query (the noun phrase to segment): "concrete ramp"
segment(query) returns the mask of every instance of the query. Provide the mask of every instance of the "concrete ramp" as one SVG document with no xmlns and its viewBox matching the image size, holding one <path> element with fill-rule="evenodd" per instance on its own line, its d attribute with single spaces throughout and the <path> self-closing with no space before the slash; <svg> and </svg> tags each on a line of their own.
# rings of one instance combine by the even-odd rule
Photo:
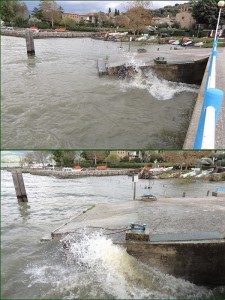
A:
<svg viewBox="0 0 225 300">
<path fill-rule="evenodd" d="M 211 240 L 224 239 L 224 237 L 221 233 L 215 232 L 191 232 L 187 233 L 172 233 L 158 234 L 154 234 L 150 235 L 150 241 L 153 242 L 160 242 L 187 241 L 192 241 L 207 240 Z"/>
</svg>

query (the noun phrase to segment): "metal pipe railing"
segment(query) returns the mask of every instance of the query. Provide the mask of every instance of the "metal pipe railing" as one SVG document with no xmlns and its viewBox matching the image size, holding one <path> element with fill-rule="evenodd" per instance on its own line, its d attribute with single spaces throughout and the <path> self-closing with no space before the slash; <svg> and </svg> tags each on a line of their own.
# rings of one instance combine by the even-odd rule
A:
<svg viewBox="0 0 225 300">
<path fill-rule="evenodd" d="M 219 1 L 218 6 L 220 2 L 220 7 L 217 23 L 213 46 L 212 51 L 208 74 L 208 78 L 204 95 L 204 100 L 202 109 L 195 141 L 194 145 L 194 149 L 215 149 L 215 132 L 216 126 L 221 108 L 224 95 L 224 92 L 220 90 L 215 88 L 216 86 L 216 62 L 218 55 L 217 47 L 218 43 L 218 31 L 221 13 L 221 8 L 224 4 L 224 1 Z"/>
</svg>

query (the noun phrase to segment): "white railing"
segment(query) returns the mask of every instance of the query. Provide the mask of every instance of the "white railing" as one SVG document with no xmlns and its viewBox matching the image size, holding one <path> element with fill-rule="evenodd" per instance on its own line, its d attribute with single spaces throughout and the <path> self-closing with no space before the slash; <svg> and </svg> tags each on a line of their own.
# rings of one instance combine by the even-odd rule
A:
<svg viewBox="0 0 225 300">
<path fill-rule="evenodd" d="M 218 55 L 217 47 L 218 41 L 218 31 L 221 12 L 221 8 L 220 7 L 217 23 L 212 52 L 211 57 L 209 68 L 208 77 L 204 96 L 204 100 L 201 114 L 198 126 L 194 147 L 194 149 L 215 149 L 215 132 L 216 126 L 221 108 L 224 94 L 224 92 L 216 88 L 216 62 Z"/>
</svg>

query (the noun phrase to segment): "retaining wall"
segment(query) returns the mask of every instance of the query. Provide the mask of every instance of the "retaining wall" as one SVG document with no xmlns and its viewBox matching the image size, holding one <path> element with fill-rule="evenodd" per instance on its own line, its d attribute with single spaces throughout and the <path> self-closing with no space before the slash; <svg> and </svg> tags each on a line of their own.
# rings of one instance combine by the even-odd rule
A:
<svg viewBox="0 0 225 300">
<path fill-rule="evenodd" d="M 33 37 L 37 39 L 40 38 L 75 38 L 92 37 L 94 33 L 90 32 L 69 32 L 71 31 L 65 32 L 49 32 L 45 31 L 47 32 L 33 32 Z M 1 30 L 1 35 L 20 37 L 26 38 L 25 37 L 25 30 Z"/>
<path fill-rule="evenodd" d="M 188 242 L 166 243 L 157 243 L 135 242 L 127 242 L 123 244 L 126 248 L 128 253 L 143 262 L 155 267 L 165 273 L 171 274 L 176 277 L 180 277 L 184 279 L 199 285 L 214 286 L 225 285 L 225 241 L 220 241 Z"/>
<path fill-rule="evenodd" d="M 23 169 L 22 172 L 25 173 L 29 173 L 33 175 L 46 176 L 54 176 L 60 178 L 75 178 L 93 176 L 97 177 L 104 176 L 113 176 L 124 175 L 128 175 L 128 174 L 130 170 L 129 169 L 117 170 L 91 170 L 75 172 L 76 171 L 66 172 L 61 171 L 45 170 L 39 170 Z"/>
</svg>

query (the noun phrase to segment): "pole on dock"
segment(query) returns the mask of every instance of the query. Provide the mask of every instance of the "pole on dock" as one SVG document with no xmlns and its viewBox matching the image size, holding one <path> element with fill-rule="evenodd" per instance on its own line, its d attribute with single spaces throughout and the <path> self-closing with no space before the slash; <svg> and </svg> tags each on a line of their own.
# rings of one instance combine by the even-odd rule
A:
<svg viewBox="0 0 225 300">
<path fill-rule="evenodd" d="M 29 29 L 26 29 L 25 32 L 26 44 L 27 50 L 27 54 L 29 55 L 33 55 L 31 56 L 35 55 L 34 41 L 33 38 L 33 31 Z"/>
<path fill-rule="evenodd" d="M 133 194 L 133 200 L 137 199 L 136 198 L 136 184 L 138 181 L 138 175 L 133 175 L 132 178 L 132 182 L 134 183 Z"/>
<path fill-rule="evenodd" d="M 16 195 L 19 203 L 20 202 L 28 202 L 28 200 L 27 196 L 23 179 L 22 172 L 19 172 L 15 170 L 13 171 L 12 172 L 12 176 L 16 193 Z"/>
<path fill-rule="evenodd" d="M 132 37 L 130 37 L 129 40 L 129 51 L 130 53 L 131 41 L 132 41 Z"/>
</svg>

